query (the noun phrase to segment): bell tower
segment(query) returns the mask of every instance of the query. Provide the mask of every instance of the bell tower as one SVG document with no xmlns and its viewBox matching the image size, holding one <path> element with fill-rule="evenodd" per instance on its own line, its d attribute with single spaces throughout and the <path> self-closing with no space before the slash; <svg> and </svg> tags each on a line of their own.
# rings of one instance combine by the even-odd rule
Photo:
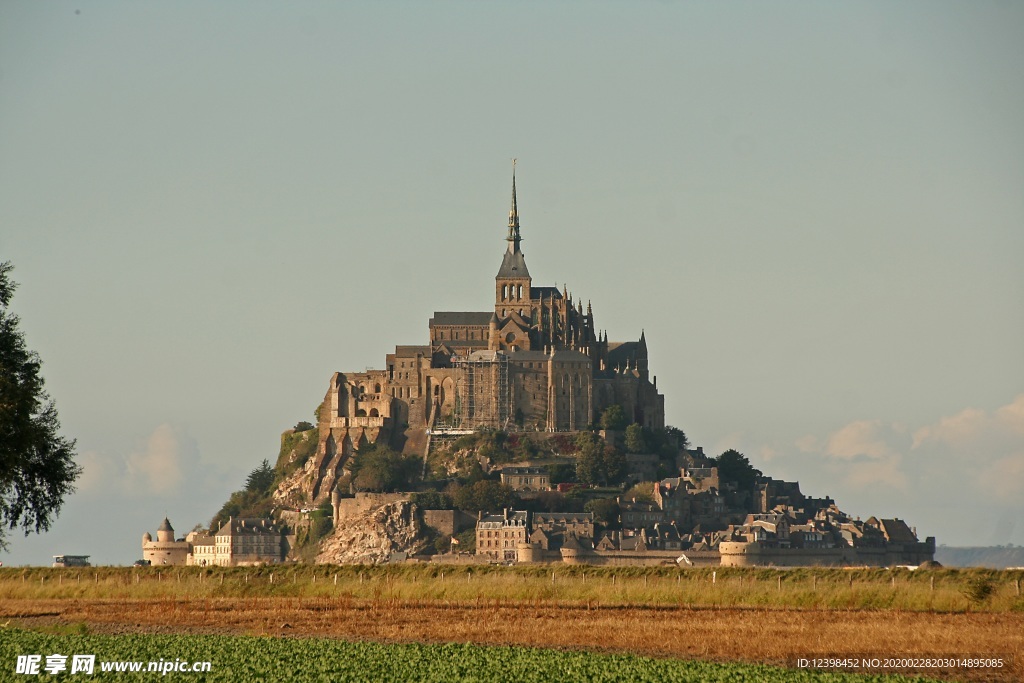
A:
<svg viewBox="0 0 1024 683">
<path fill-rule="evenodd" d="M 531 278 L 520 246 L 521 242 L 519 219 L 517 207 L 515 169 L 515 160 L 513 159 L 512 199 L 506 240 L 508 245 L 496 278 L 495 313 L 502 322 L 514 312 L 523 311 L 524 318 L 529 318 L 531 301 Z"/>
</svg>

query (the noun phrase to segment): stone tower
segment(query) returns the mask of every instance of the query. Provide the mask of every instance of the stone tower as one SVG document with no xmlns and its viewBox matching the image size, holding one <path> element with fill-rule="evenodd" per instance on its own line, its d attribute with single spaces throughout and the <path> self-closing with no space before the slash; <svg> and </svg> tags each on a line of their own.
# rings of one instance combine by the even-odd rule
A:
<svg viewBox="0 0 1024 683">
<path fill-rule="evenodd" d="M 507 241 L 508 245 L 496 278 L 495 303 L 495 313 L 502 321 L 514 313 L 526 318 L 530 318 L 531 286 L 532 280 L 521 249 L 521 241 L 516 192 L 515 173 L 513 165 L 512 199 L 509 219 Z"/>
</svg>

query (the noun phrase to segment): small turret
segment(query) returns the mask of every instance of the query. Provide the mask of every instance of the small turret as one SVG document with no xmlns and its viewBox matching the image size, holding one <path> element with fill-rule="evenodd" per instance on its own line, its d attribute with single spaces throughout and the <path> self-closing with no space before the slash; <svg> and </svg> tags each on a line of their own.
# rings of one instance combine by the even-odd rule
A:
<svg viewBox="0 0 1024 683">
<path fill-rule="evenodd" d="M 157 538 L 158 542 L 174 542 L 174 531 L 167 517 L 166 516 L 162 523 L 158 529 Z"/>
</svg>

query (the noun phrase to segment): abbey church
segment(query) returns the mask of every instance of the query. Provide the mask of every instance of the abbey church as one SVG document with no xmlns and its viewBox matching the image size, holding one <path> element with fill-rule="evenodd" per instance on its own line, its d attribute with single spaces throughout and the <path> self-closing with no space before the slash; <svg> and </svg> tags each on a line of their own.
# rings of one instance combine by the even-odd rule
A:
<svg viewBox="0 0 1024 683">
<path fill-rule="evenodd" d="M 437 311 L 429 321 L 428 344 L 398 347 L 386 356 L 384 370 L 334 373 L 319 415 L 319 443 L 314 465 L 321 470 L 316 498 L 326 494 L 350 454 L 363 444 L 381 441 L 407 453 L 422 455 L 432 434 L 465 432 L 484 427 L 516 431 L 574 431 L 595 424 L 606 408 L 619 403 L 631 419 L 647 427 L 664 427 L 664 399 L 649 375 L 647 346 L 643 331 L 637 341 L 613 342 L 597 330 L 591 304 L 575 298 L 564 288 L 534 285 L 522 248 L 514 172 L 505 250 L 495 278 L 493 309 L 484 311 Z"/>
</svg>

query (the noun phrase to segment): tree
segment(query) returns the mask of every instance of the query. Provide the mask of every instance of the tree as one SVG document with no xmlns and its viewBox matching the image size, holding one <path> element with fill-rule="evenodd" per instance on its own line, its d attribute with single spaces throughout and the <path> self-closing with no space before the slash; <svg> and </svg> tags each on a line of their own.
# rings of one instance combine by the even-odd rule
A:
<svg viewBox="0 0 1024 683">
<path fill-rule="evenodd" d="M 53 520 L 58 516 L 65 497 L 74 491 L 74 482 L 82 470 L 74 461 L 75 441 L 58 436 L 59 422 L 55 404 L 44 390 L 44 381 L 40 373 L 41 361 L 36 353 L 26 348 L 23 335 L 18 328 L 20 318 L 7 310 L 17 284 L 9 280 L 8 274 L 13 268 L 9 262 L 0 263 L 0 549 L 6 548 L 5 531 L 21 527 L 26 534 L 48 530 Z"/>
<path fill-rule="evenodd" d="M 517 504 L 518 498 L 511 487 L 494 480 L 480 480 L 470 485 L 462 486 L 455 490 L 452 496 L 455 506 L 461 510 L 471 512 L 485 511 L 490 512 L 496 512 L 513 507 Z"/>
<path fill-rule="evenodd" d="M 647 453 L 647 444 L 644 433 L 644 429 L 638 424 L 635 423 L 628 426 L 625 431 L 625 448 L 628 453 Z"/>
<path fill-rule="evenodd" d="M 720 482 L 732 482 L 736 484 L 739 491 L 748 491 L 753 488 L 756 478 L 762 475 L 761 471 L 752 466 L 746 456 L 733 449 L 729 449 L 712 461 L 718 468 Z"/>
<path fill-rule="evenodd" d="M 621 510 L 619 504 L 616 500 L 607 498 L 589 500 L 584 506 L 584 511 L 594 513 L 594 522 L 600 524 L 607 529 L 618 529 Z"/>
<path fill-rule="evenodd" d="M 621 451 L 607 444 L 598 436 L 592 432 L 580 432 L 576 438 L 577 453 L 576 470 L 577 478 L 580 482 L 591 485 L 614 484 L 621 482 L 626 475 L 627 465 L 625 458 Z"/>
<path fill-rule="evenodd" d="M 622 406 L 618 404 L 613 404 L 603 411 L 600 422 L 603 429 L 608 430 L 623 430 L 630 422 Z"/>
<path fill-rule="evenodd" d="M 261 465 L 255 469 L 248 475 L 245 486 L 245 490 L 250 492 L 267 493 L 273 484 L 275 477 L 274 469 L 270 467 L 268 459 L 264 459 Z"/>
<path fill-rule="evenodd" d="M 411 481 L 415 474 L 417 459 L 408 458 L 383 445 L 372 444 L 359 451 L 354 459 L 352 470 L 355 488 L 360 491 L 391 492 L 409 489 Z"/>
</svg>

